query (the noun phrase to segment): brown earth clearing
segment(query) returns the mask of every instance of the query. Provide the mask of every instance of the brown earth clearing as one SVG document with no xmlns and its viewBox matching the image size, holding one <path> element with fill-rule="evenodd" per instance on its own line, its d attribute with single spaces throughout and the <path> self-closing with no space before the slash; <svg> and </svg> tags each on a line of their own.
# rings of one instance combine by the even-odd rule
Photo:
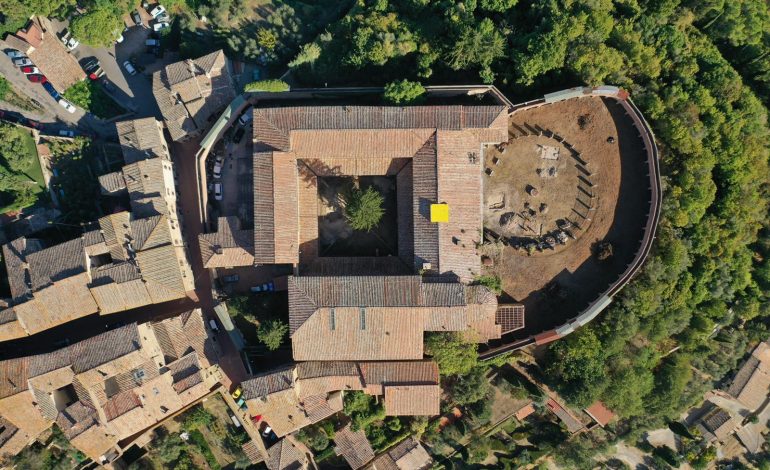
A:
<svg viewBox="0 0 770 470">
<path fill-rule="evenodd" d="M 498 148 L 491 148 L 485 155 L 485 168 L 493 170 L 492 175 L 485 175 L 485 229 L 494 233 L 502 242 L 485 244 L 480 251 L 495 262 L 485 273 L 501 276 L 503 289 L 503 302 L 521 302 L 526 306 L 525 329 L 513 333 L 511 339 L 529 336 L 557 326 L 581 312 L 621 275 L 640 246 L 650 202 L 649 177 L 642 142 L 631 120 L 614 100 L 595 97 L 581 97 L 514 112 L 510 119 L 509 130 L 510 140 Z M 604 241 L 611 243 L 613 255 L 602 261 L 597 258 L 597 246 Z"/>
</svg>

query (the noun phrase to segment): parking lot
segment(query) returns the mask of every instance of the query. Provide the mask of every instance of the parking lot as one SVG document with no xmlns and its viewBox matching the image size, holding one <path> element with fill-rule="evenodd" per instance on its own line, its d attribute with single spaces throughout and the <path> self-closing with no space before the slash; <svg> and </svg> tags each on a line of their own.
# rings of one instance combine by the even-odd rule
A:
<svg viewBox="0 0 770 470">
<path fill-rule="evenodd" d="M 253 169 L 252 155 L 253 149 L 252 136 L 252 123 L 250 122 L 245 126 L 235 123 L 209 156 L 207 162 L 209 170 L 212 166 L 216 154 L 224 158 L 220 179 L 212 179 L 213 175 L 210 171 L 207 180 L 213 184 L 220 183 L 222 187 L 222 201 L 214 201 L 213 196 L 210 200 L 218 207 L 219 216 L 237 216 L 241 221 L 243 229 L 253 226 Z M 239 129 L 243 129 L 243 135 L 238 143 L 233 142 L 233 137 Z"/>
</svg>

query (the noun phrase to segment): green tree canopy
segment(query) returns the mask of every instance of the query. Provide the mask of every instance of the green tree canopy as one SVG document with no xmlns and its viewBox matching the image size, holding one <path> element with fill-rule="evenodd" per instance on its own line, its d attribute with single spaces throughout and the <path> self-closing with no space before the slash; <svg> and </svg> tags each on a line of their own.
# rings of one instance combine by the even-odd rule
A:
<svg viewBox="0 0 770 470">
<path fill-rule="evenodd" d="M 345 215 L 351 227 L 355 230 L 359 230 L 369 232 L 378 225 L 384 214 L 384 210 L 383 206 L 384 200 L 383 196 L 373 187 L 369 186 L 365 191 L 354 187 L 345 197 Z"/>
<path fill-rule="evenodd" d="M 428 355 L 432 356 L 433 360 L 437 362 L 441 375 L 446 376 L 465 375 L 471 372 L 478 363 L 477 344 L 464 341 L 458 333 L 450 332 L 444 333 L 428 333 L 425 337 L 425 348 Z"/>
<path fill-rule="evenodd" d="M 299 67 L 300 65 L 307 64 L 314 64 L 316 60 L 320 57 L 321 51 L 321 47 L 317 43 L 313 42 L 303 45 L 296 56 L 288 65 L 293 68 Z"/>
<path fill-rule="evenodd" d="M 281 345 L 284 341 L 289 330 L 289 325 L 278 319 L 263 321 L 257 329 L 257 335 L 260 341 L 271 351 L 279 349 Z"/>
<path fill-rule="evenodd" d="M 83 15 L 75 16 L 71 21 L 70 26 L 72 35 L 78 40 L 85 44 L 92 46 L 109 46 L 116 38 L 116 32 L 122 31 L 123 27 L 123 23 L 119 12 L 112 8 L 103 6 L 90 10 Z"/>
<path fill-rule="evenodd" d="M 425 89 L 419 82 L 415 82 L 404 79 L 405 80 L 396 81 L 386 84 L 384 90 L 384 98 L 386 102 L 396 104 L 408 104 L 413 103 L 425 93 Z"/>
</svg>

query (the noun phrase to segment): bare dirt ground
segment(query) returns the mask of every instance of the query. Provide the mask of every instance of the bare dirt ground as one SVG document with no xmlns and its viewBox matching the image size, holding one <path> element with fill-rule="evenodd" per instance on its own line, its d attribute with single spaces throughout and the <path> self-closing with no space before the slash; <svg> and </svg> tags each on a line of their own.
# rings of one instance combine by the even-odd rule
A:
<svg viewBox="0 0 770 470">
<path fill-rule="evenodd" d="M 581 312 L 621 275 L 639 247 L 649 208 L 649 179 L 642 142 L 630 119 L 615 101 L 594 97 L 583 97 L 516 112 L 510 118 L 509 134 L 518 136 L 529 135 L 510 140 L 502 151 L 494 149 L 485 154 L 485 166 L 494 170 L 493 175 L 485 177 L 485 226 L 512 243 L 525 237 L 542 240 L 540 226 L 543 234 L 557 231 L 557 222 L 565 219 L 580 225 L 568 229 L 574 237 L 567 239 L 565 244 L 529 253 L 525 249 L 495 244 L 482 247 L 482 253 L 494 259 L 494 266 L 486 269 L 502 278 L 504 294 L 502 300 L 522 302 L 526 307 L 525 328 L 511 335 L 525 337 L 557 326 Z M 506 212 L 523 213 L 528 202 L 530 221 L 520 218 L 506 227 L 500 227 L 500 216 Z M 613 257 L 601 262 L 594 256 L 596 245 L 604 240 L 612 243 Z M 500 202 L 502 192 L 506 195 L 505 209 L 492 210 L 489 206 Z M 561 138 L 556 139 L 538 135 L 540 130 L 553 132 Z M 557 176 L 542 177 L 553 166 Z M 542 202 L 549 207 L 544 215 L 540 210 Z M 541 158 L 546 155 L 551 158 L 558 149 L 558 159 Z M 531 227 L 535 233 L 522 229 L 522 225 Z M 535 195 L 531 195 L 531 187 L 538 189 Z"/>
</svg>

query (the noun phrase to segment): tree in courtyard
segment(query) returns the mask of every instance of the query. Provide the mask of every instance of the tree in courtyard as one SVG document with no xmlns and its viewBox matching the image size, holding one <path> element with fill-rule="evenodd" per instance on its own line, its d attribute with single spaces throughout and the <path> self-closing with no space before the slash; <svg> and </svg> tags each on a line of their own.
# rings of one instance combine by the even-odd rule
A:
<svg viewBox="0 0 770 470">
<path fill-rule="evenodd" d="M 284 322 L 277 319 L 262 322 L 257 329 L 257 335 L 260 341 L 271 351 L 277 350 L 283 342 L 289 330 L 288 325 Z"/>
<path fill-rule="evenodd" d="M 425 342 L 425 348 L 427 353 L 432 356 L 434 361 L 438 364 L 441 375 L 445 376 L 464 375 L 469 373 L 478 363 L 477 344 L 465 342 L 459 334 L 452 332 L 450 333 L 434 333 L 426 335 Z"/>
<path fill-rule="evenodd" d="M 258 45 L 265 49 L 266 51 L 271 52 L 276 48 L 277 42 L 277 37 L 275 33 L 269 29 L 263 28 L 258 31 L 257 36 L 257 41 Z"/>
<path fill-rule="evenodd" d="M 353 188 L 345 198 L 345 215 L 351 227 L 355 230 L 359 230 L 369 232 L 378 225 L 384 214 L 384 207 L 383 209 L 384 198 L 377 190 L 370 186 L 365 191 L 358 188 Z"/>
<path fill-rule="evenodd" d="M 404 79 L 405 80 L 396 81 L 386 84 L 384 88 L 384 98 L 386 102 L 396 104 L 408 104 L 413 103 L 419 99 L 425 92 L 425 88 L 418 82 L 411 81 Z"/>
</svg>

